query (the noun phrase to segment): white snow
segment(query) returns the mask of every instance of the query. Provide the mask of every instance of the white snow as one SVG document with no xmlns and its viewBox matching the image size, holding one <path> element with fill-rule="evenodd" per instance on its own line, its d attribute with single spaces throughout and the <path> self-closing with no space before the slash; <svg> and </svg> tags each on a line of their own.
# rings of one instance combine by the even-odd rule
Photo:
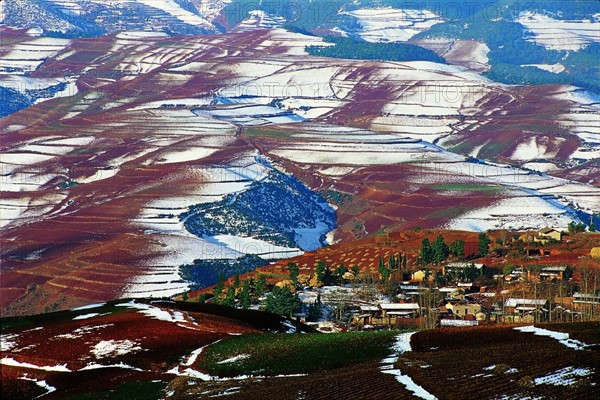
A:
<svg viewBox="0 0 600 400">
<path fill-rule="evenodd" d="M 569 366 L 550 374 L 540 377 L 534 379 L 535 385 L 542 385 L 542 384 L 558 386 L 571 386 L 578 382 L 578 378 L 588 376 L 594 374 L 594 370 L 587 368 L 578 368 L 571 366 Z"/>
<path fill-rule="evenodd" d="M 234 31 L 239 32 L 247 31 L 255 29 L 271 29 L 280 27 L 280 26 L 287 21 L 283 17 L 272 15 L 261 10 L 252 10 L 248 12 L 248 17 L 246 18 L 235 27 Z"/>
<path fill-rule="evenodd" d="M 158 307 L 152 305 L 146 304 L 138 303 L 134 300 L 129 301 L 131 302 L 125 303 L 117 304 L 117 306 L 129 307 L 139 310 L 139 312 L 149 317 L 162 321 L 171 322 L 183 327 L 187 327 L 191 328 L 190 324 L 193 325 L 198 325 L 194 322 L 186 321 L 182 312 L 178 311 L 164 310 Z M 185 323 L 186 325 L 182 324 Z"/>
<path fill-rule="evenodd" d="M 97 313 L 88 313 L 90 314 L 85 314 L 74 317 L 73 320 L 83 320 L 93 318 L 101 315 L 103 314 Z"/>
<path fill-rule="evenodd" d="M 209 21 L 213 22 L 212 21 L 218 16 L 222 9 L 226 7 L 233 0 L 197 0 L 195 3 L 200 14 Z"/>
<path fill-rule="evenodd" d="M 191 12 L 184 9 L 172 0 L 163 0 L 159 1 L 153 0 L 138 0 L 136 1 L 154 8 L 157 8 L 173 16 L 179 20 L 185 23 L 209 29 L 214 29 L 213 25 L 205 19 Z"/>
<path fill-rule="evenodd" d="M 410 343 L 410 338 L 416 332 L 411 332 L 407 333 L 402 333 L 398 335 L 392 348 L 394 353 L 380 363 L 384 364 L 380 368 L 382 373 L 390 374 L 395 376 L 397 381 L 402 384 L 417 397 L 427 400 L 434 400 L 437 398 L 434 396 L 425 389 L 414 382 L 410 376 L 402 374 L 401 369 L 395 369 L 394 364 L 398 361 L 398 356 L 406 352 L 412 351 Z"/>
<path fill-rule="evenodd" d="M 418 33 L 428 30 L 434 25 L 444 21 L 439 16 L 428 10 L 404 9 L 396 9 L 389 7 L 383 7 L 379 8 L 368 8 L 355 10 L 342 13 L 351 16 L 355 18 L 361 27 L 356 33 L 363 39 L 370 42 L 405 42 Z"/>
<path fill-rule="evenodd" d="M 570 338 L 568 333 L 558 332 L 536 327 L 532 325 L 531 326 L 517 327 L 513 329 L 523 332 L 534 333 L 534 335 L 550 337 L 556 340 L 562 344 L 572 349 L 577 350 L 584 350 L 591 345 L 589 345 L 578 340 L 572 339 Z"/>
<path fill-rule="evenodd" d="M 67 364 L 58 365 L 54 366 L 40 366 L 28 363 L 24 363 L 16 361 L 12 358 L 5 357 L 5 358 L 0 359 L 0 364 L 10 366 L 22 368 L 36 369 L 39 370 L 59 372 L 71 372 L 71 370 L 67 368 Z"/>
<path fill-rule="evenodd" d="M 108 357 L 118 356 L 138 352 L 143 350 L 136 342 L 129 340 L 102 340 L 94 346 L 91 351 L 97 359 Z"/>
<path fill-rule="evenodd" d="M 27 376 L 23 376 L 18 379 L 26 380 L 34 382 L 40 387 L 46 390 L 46 393 L 36 397 L 37 398 L 44 396 L 57 390 L 56 388 L 50 385 L 44 380 L 39 381 L 35 379 L 29 378 Z"/>
<path fill-rule="evenodd" d="M 240 354 L 230 358 L 217 362 L 217 364 L 228 364 L 243 360 L 248 358 L 251 356 L 248 354 Z"/>
<path fill-rule="evenodd" d="M 16 339 L 18 339 L 19 335 L 17 334 L 0 334 L 0 349 L 2 352 L 6 352 L 11 350 L 15 348 L 17 346 L 17 342 Z"/>
<path fill-rule="evenodd" d="M 535 67 L 539 69 L 557 74 L 562 72 L 565 71 L 565 66 L 559 63 L 555 63 L 557 64 L 526 64 L 522 66 L 530 66 Z"/>
<path fill-rule="evenodd" d="M 586 20 L 575 20 L 577 21 L 555 19 L 549 16 L 543 14 L 531 12 L 522 12 L 519 16 L 516 22 L 520 23 L 533 34 L 529 40 L 541 45 L 552 50 L 571 50 L 576 51 L 581 49 L 592 42 L 600 42 L 600 21 Z"/>
<path fill-rule="evenodd" d="M 101 364 L 93 363 L 86 365 L 86 367 L 80 369 L 79 371 L 83 371 L 99 369 L 110 368 L 117 368 L 126 369 L 130 370 L 143 371 L 143 370 L 121 362 L 120 363 L 107 365 Z"/>
<path fill-rule="evenodd" d="M 96 308 L 98 308 L 103 306 L 107 303 L 95 303 L 97 304 L 93 304 L 77 307 L 70 310 L 73 311 L 78 311 L 91 309 Z"/>
<path fill-rule="evenodd" d="M 289 248 L 272 244 L 262 240 L 249 237 L 242 237 L 222 234 L 211 237 L 207 237 L 206 239 L 223 245 L 241 254 L 251 254 L 265 256 L 268 258 L 288 258 L 303 254 L 302 250 L 295 248 Z"/>
</svg>

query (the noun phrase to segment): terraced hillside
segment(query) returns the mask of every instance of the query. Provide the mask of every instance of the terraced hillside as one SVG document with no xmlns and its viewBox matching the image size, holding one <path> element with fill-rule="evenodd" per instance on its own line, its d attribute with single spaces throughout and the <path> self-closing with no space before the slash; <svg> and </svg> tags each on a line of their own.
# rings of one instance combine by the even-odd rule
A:
<svg viewBox="0 0 600 400">
<path fill-rule="evenodd" d="M 531 101 L 563 119 L 544 119 L 547 126 L 576 126 L 577 119 L 594 115 L 594 110 L 576 97 L 578 89 L 564 86 L 518 87 L 497 84 L 463 68 L 428 62 L 383 62 L 309 57 L 304 46 L 324 44 L 321 38 L 278 29 L 222 35 L 170 37 L 154 33 L 127 32 L 95 38 L 53 41 L 31 32 L 2 27 L 10 39 L 1 50 L 17 69 L 21 55 L 33 42 L 35 49 L 12 75 L 32 86 L 64 82 L 68 89 L 1 119 L 2 203 L 2 309 L 8 315 L 56 310 L 124 296 L 170 296 L 188 289 L 179 268 L 199 260 L 232 260 L 251 253 L 270 259 L 322 246 L 325 241 L 345 240 L 415 226 L 469 229 L 563 227 L 572 220 L 589 222 L 591 214 L 600 211 L 600 190 L 591 176 L 583 183 L 458 155 L 433 143 L 443 136 L 447 141 L 468 131 L 483 135 L 490 123 L 518 128 Z M 337 210 L 337 226 L 329 208 L 311 199 L 314 220 L 285 228 L 286 235 L 293 231 L 295 244 L 256 234 L 267 226 L 267 217 L 256 230 L 188 231 L 181 215 L 229 199 L 245 199 L 270 173 L 292 174 L 299 179 L 290 190 L 309 199 L 326 198 Z M 582 145 L 575 128 L 566 127 L 559 157 L 569 157 Z M 214 220 L 221 220 L 231 209 L 217 206 Z M 571 95 L 572 101 L 557 98 Z"/>
</svg>

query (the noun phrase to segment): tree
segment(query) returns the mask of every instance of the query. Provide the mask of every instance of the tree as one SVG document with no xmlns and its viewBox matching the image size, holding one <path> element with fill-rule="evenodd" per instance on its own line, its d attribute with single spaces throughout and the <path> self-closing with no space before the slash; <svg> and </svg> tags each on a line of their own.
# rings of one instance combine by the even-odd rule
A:
<svg viewBox="0 0 600 400">
<path fill-rule="evenodd" d="M 347 272 L 348 272 L 348 268 L 342 263 L 334 270 L 333 275 L 334 275 L 336 279 L 342 279 L 343 275 Z"/>
<path fill-rule="evenodd" d="M 491 240 L 488 235 L 484 232 L 481 232 L 478 236 L 479 243 L 478 247 L 480 256 L 486 256 L 489 252 L 489 246 L 491 242 Z"/>
<path fill-rule="evenodd" d="M 309 305 L 307 315 L 308 320 L 312 321 L 316 321 L 321 317 L 322 305 L 321 300 L 320 293 L 317 293 L 317 298 L 313 304 Z"/>
<path fill-rule="evenodd" d="M 256 297 L 260 297 L 264 295 L 267 289 L 267 284 L 266 275 L 262 274 L 260 274 L 257 282 L 256 283 Z"/>
<path fill-rule="evenodd" d="M 240 304 L 243 309 L 247 309 L 250 307 L 251 303 L 251 292 L 252 288 L 251 285 L 251 281 L 248 279 L 243 282 L 242 288 L 240 294 Z"/>
<path fill-rule="evenodd" d="M 316 268 L 317 280 L 317 281 L 322 283 L 325 284 L 328 277 L 330 273 L 329 274 L 329 269 L 327 265 L 322 261 L 318 261 Z"/>
<path fill-rule="evenodd" d="M 227 294 L 223 302 L 223 306 L 224 305 L 231 307 L 235 306 L 235 302 L 236 298 L 235 293 L 235 288 L 231 285 L 228 289 Z"/>
<path fill-rule="evenodd" d="M 359 273 L 359 266 L 355 264 L 352 268 L 352 271 L 354 275 L 355 279 L 358 279 Z"/>
<path fill-rule="evenodd" d="M 461 259 L 465 258 L 464 257 L 464 252 L 465 242 L 460 239 L 451 243 L 449 246 L 449 253 Z"/>
<path fill-rule="evenodd" d="M 288 287 L 279 287 L 275 286 L 272 291 L 267 297 L 265 304 L 265 310 L 272 313 L 291 316 L 292 313 L 300 309 L 302 304 L 297 294 L 292 293 Z"/>
<path fill-rule="evenodd" d="M 424 238 L 421 245 L 420 254 L 422 266 L 429 265 L 427 264 L 433 263 L 432 262 L 434 258 L 433 250 L 429 241 L 427 238 Z"/>
<path fill-rule="evenodd" d="M 381 279 L 382 282 L 386 282 L 388 281 L 391 274 L 391 273 L 390 269 L 386 266 L 383 257 L 379 257 L 379 268 L 378 268 Z"/>
<path fill-rule="evenodd" d="M 448 257 L 449 253 L 449 249 L 441 235 L 438 235 L 432 246 L 433 258 L 436 263 L 440 263 L 444 261 Z"/>
<path fill-rule="evenodd" d="M 569 233 L 573 234 L 574 233 L 584 232 L 586 227 L 585 224 L 581 223 L 576 223 L 573 221 L 571 221 L 568 225 L 568 229 Z"/>
<path fill-rule="evenodd" d="M 503 273 L 504 275 L 508 275 L 512 273 L 516 268 L 516 265 L 512 264 L 506 264 L 503 269 Z"/>
<path fill-rule="evenodd" d="M 213 302 L 217 304 L 220 304 L 221 299 L 224 289 L 224 284 L 222 280 L 220 280 L 213 290 Z"/>
<path fill-rule="evenodd" d="M 237 274 L 234 276 L 234 280 L 233 285 L 235 289 L 239 288 L 240 286 L 240 276 L 241 275 Z"/>
<path fill-rule="evenodd" d="M 447 279 L 446 278 L 442 273 L 441 271 L 436 271 L 434 278 L 434 282 L 436 286 L 441 287 L 442 287 L 447 283 Z"/>
<path fill-rule="evenodd" d="M 298 264 L 297 263 L 289 262 L 287 265 L 289 272 L 290 279 L 294 285 L 295 286 L 297 286 L 298 282 L 299 270 Z"/>
</svg>

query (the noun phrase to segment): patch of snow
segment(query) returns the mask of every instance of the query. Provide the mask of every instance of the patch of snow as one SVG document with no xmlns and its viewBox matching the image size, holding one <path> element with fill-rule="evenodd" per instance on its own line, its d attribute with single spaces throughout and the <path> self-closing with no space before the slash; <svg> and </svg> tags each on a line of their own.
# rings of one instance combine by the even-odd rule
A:
<svg viewBox="0 0 600 400">
<path fill-rule="evenodd" d="M 79 371 L 83 371 L 99 369 L 112 368 L 118 368 L 132 370 L 139 371 L 143 371 L 143 370 L 121 362 L 116 364 L 106 365 L 94 363 L 89 364 L 85 367 L 79 370 Z"/>
<path fill-rule="evenodd" d="M 20 379 L 35 382 L 37 386 L 38 386 L 46 390 L 46 393 L 36 397 L 37 398 L 44 396 L 57 390 L 56 388 L 50 385 L 44 380 L 39 381 L 35 379 L 29 378 L 26 376 L 25 376 L 18 378 Z"/>
<path fill-rule="evenodd" d="M 13 349 L 17 346 L 17 342 L 16 339 L 20 336 L 17 334 L 1 334 L 0 337 L 0 350 L 3 352 L 9 351 Z"/>
<path fill-rule="evenodd" d="M 105 303 L 95 303 L 97 304 L 93 304 L 77 307 L 70 310 L 73 311 L 78 311 L 85 310 L 102 307 L 103 306 L 107 304 Z"/>
<path fill-rule="evenodd" d="M 524 67 L 531 66 L 546 71 L 556 74 L 558 74 L 564 71 L 565 71 L 565 66 L 559 63 L 555 63 L 557 64 L 527 64 L 523 65 Z"/>
<path fill-rule="evenodd" d="M 355 18 L 360 27 L 356 32 L 348 32 L 357 34 L 364 40 L 370 42 L 404 42 L 409 40 L 412 36 L 430 29 L 434 25 L 444 21 L 436 14 L 428 10 L 404 9 L 397 9 L 389 7 L 382 7 L 378 8 L 366 8 L 341 13 Z"/>
<path fill-rule="evenodd" d="M 191 12 L 184 9 L 173 0 L 163 0 L 159 1 L 153 0 L 137 0 L 137 2 L 159 9 L 171 15 L 182 22 L 192 25 L 202 27 L 206 29 L 214 29 L 213 25 L 205 19 Z"/>
<path fill-rule="evenodd" d="M 239 32 L 247 31 L 255 29 L 271 29 L 280 27 L 286 22 L 285 18 L 267 13 L 261 10 L 252 10 L 248 12 L 248 17 L 239 23 L 233 30 Z"/>
<path fill-rule="evenodd" d="M 73 318 L 73 320 L 83 320 L 96 317 L 97 316 L 103 315 L 104 314 L 96 313 L 91 313 L 87 314 L 79 315 Z"/>
<path fill-rule="evenodd" d="M 398 334 L 392 347 L 393 353 L 392 355 L 382 361 L 382 365 L 380 369 L 382 373 L 390 374 L 395 376 L 397 381 L 402 384 L 417 397 L 427 400 L 434 400 L 437 398 L 422 387 L 415 383 L 410 376 L 402 374 L 401 370 L 394 368 L 394 364 L 398 361 L 398 356 L 406 352 L 412 351 L 410 343 L 411 336 L 416 332 L 410 332 Z"/>
<path fill-rule="evenodd" d="M 600 42 L 600 21 L 586 20 L 559 20 L 543 14 L 531 12 L 522 12 L 516 21 L 522 25 L 533 34 L 528 40 L 545 47 L 550 50 L 569 50 L 576 51 L 582 49 L 592 42 Z"/>
<path fill-rule="evenodd" d="M 138 303 L 134 300 L 129 301 L 131 302 L 118 304 L 116 305 L 119 306 L 128 307 L 140 310 L 139 312 L 147 316 L 157 320 L 175 323 L 180 323 L 187 322 L 182 313 L 178 311 L 169 311 L 147 304 Z"/>
<path fill-rule="evenodd" d="M 513 329 L 521 332 L 534 333 L 534 335 L 550 337 L 556 340 L 562 344 L 566 346 L 575 350 L 585 350 L 590 345 L 575 339 L 571 339 L 568 333 L 553 331 L 541 328 L 536 327 L 532 325 L 530 326 L 517 327 Z"/>
<path fill-rule="evenodd" d="M 542 377 L 535 378 L 534 381 L 536 385 L 541 385 L 568 386 L 574 385 L 580 377 L 584 377 L 595 374 L 593 370 L 588 368 L 576 368 L 572 366 L 569 366 L 553 373 Z"/>
<path fill-rule="evenodd" d="M 15 367 L 32 369 L 57 372 L 71 372 L 71 370 L 67 368 L 67 364 L 58 365 L 54 366 L 40 366 L 28 363 L 24 363 L 16 361 L 12 358 L 0 358 L 0 364 L 3 365 Z"/>
<path fill-rule="evenodd" d="M 251 356 L 248 354 L 240 354 L 233 357 L 217 362 L 217 364 L 225 364 L 234 363 L 248 358 Z"/>
<path fill-rule="evenodd" d="M 138 346 L 136 342 L 128 340 L 102 340 L 94 346 L 91 351 L 97 359 L 108 357 L 113 357 L 137 352 L 142 351 L 142 347 Z"/>
<path fill-rule="evenodd" d="M 262 256 L 266 256 L 266 258 L 289 258 L 303 254 L 302 250 L 295 248 L 291 248 L 275 245 L 262 240 L 249 237 L 243 237 L 223 234 L 205 238 L 207 241 L 214 241 L 242 254 L 252 254 Z"/>
</svg>

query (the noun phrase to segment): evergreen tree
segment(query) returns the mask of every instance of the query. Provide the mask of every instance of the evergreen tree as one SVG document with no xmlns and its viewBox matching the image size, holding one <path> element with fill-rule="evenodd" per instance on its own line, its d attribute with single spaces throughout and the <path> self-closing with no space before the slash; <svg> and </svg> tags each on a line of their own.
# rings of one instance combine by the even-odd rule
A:
<svg viewBox="0 0 600 400">
<path fill-rule="evenodd" d="M 484 232 L 481 232 L 478 236 L 479 244 L 478 249 L 479 247 L 479 255 L 482 256 L 486 256 L 489 252 L 489 246 L 491 242 L 491 240 L 488 235 Z"/>
<path fill-rule="evenodd" d="M 260 274 L 257 282 L 256 283 L 256 297 L 260 297 L 264 295 L 267 289 L 267 284 L 266 275 L 262 274 Z"/>
<path fill-rule="evenodd" d="M 424 266 L 430 264 L 434 259 L 433 249 L 432 248 L 430 242 L 428 238 L 424 238 L 422 241 L 420 252 L 421 262 L 422 266 Z"/>
<path fill-rule="evenodd" d="M 265 302 L 265 310 L 272 313 L 290 316 L 294 312 L 300 310 L 302 304 L 297 294 L 292 293 L 288 287 L 278 287 L 276 286 L 268 296 Z"/>
<path fill-rule="evenodd" d="M 250 307 L 251 303 L 251 284 L 250 280 L 245 280 L 243 283 L 242 288 L 240 294 L 240 304 L 243 309 L 247 309 Z"/>
<path fill-rule="evenodd" d="M 236 298 L 235 295 L 235 288 L 231 285 L 228 289 L 227 294 L 222 304 L 230 307 L 234 307 Z"/>
<path fill-rule="evenodd" d="M 290 278 L 294 285 L 295 286 L 297 286 L 298 282 L 299 270 L 298 264 L 297 263 L 289 262 L 287 265 L 288 271 L 289 269 L 289 274 Z"/>
<path fill-rule="evenodd" d="M 383 282 L 387 282 L 389 279 L 391 273 L 390 269 L 386 266 L 383 257 L 379 257 L 379 266 L 378 268 L 382 283 Z"/>
<path fill-rule="evenodd" d="M 322 261 L 318 261 L 316 268 L 317 280 L 319 282 L 325 284 L 328 276 L 329 274 L 329 269 L 327 265 Z"/>
<path fill-rule="evenodd" d="M 352 267 L 352 271 L 354 275 L 355 279 L 358 279 L 359 273 L 360 269 L 359 271 L 359 267 L 358 265 L 355 265 Z"/>
<path fill-rule="evenodd" d="M 337 277 L 338 278 L 342 278 L 343 275 L 347 272 L 348 272 L 348 268 L 342 263 L 334 270 L 333 275 Z"/>
<path fill-rule="evenodd" d="M 222 280 L 220 280 L 213 290 L 213 302 L 217 304 L 220 304 L 224 289 L 224 284 Z"/>
<path fill-rule="evenodd" d="M 448 257 L 449 253 L 449 249 L 441 235 L 438 235 L 432 246 L 433 256 L 435 262 L 440 263 L 444 261 Z"/>
</svg>

